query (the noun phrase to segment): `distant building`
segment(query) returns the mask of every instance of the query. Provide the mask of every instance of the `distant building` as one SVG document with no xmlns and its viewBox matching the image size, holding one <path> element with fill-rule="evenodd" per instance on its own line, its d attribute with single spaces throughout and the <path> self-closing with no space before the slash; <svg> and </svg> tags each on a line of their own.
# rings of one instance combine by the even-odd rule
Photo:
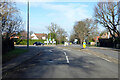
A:
<svg viewBox="0 0 120 80">
<path fill-rule="evenodd" d="M 97 42 L 99 38 L 106 39 L 108 39 L 112 37 L 113 36 L 109 33 L 111 32 L 106 32 L 108 33 L 105 33 L 101 36 L 97 36 L 92 39 L 96 42 Z M 116 33 L 115 36 L 116 37 L 118 37 Z"/>
<path fill-rule="evenodd" d="M 43 39 L 44 41 L 47 37 L 47 34 L 41 33 L 34 33 L 31 35 L 31 39 L 37 39 L 38 40 L 39 39 Z"/>
</svg>

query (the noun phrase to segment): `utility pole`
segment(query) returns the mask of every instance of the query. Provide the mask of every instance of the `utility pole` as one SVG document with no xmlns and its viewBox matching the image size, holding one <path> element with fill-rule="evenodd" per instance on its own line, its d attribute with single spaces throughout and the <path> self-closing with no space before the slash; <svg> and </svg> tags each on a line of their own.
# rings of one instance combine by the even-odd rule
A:
<svg viewBox="0 0 120 80">
<path fill-rule="evenodd" d="M 27 13 L 27 48 L 29 48 L 29 0 L 28 0 Z"/>
</svg>

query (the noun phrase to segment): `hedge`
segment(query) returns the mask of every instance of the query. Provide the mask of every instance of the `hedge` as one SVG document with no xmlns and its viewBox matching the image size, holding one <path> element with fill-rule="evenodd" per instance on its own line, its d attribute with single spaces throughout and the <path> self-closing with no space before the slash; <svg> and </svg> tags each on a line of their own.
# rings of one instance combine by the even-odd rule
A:
<svg viewBox="0 0 120 80">
<path fill-rule="evenodd" d="M 27 39 L 22 40 L 18 39 L 17 41 L 16 39 L 16 44 L 19 45 L 27 45 Z M 33 45 L 34 42 L 39 42 L 44 43 L 45 40 L 41 40 L 43 39 L 39 40 L 29 40 L 29 45 Z"/>
</svg>

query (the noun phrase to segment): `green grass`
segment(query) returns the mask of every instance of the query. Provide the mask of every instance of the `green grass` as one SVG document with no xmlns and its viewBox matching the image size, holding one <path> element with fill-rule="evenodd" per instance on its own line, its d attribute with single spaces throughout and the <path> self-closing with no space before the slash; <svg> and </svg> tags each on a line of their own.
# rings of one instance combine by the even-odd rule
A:
<svg viewBox="0 0 120 80">
<path fill-rule="evenodd" d="M 2 56 L 3 60 L 3 63 L 8 61 L 22 54 L 29 51 L 27 50 L 29 49 L 25 49 L 15 48 L 15 49 L 6 53 L 2 55 L 3 57 Z"/>
</svg>

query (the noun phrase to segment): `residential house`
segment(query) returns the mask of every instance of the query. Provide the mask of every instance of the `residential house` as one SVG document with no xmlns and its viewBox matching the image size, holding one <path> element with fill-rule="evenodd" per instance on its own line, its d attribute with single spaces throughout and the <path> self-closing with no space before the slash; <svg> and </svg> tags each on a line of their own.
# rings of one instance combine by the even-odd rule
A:
<svg viewBox="0 0 120 80">
<path fill-rule="evenodd" d="M 43 39 L 44 41 L 47 37 L 47 34 L 41 33 L 34 33 L 31 35 L 31 39 L 37 39 L 38 40 L 39 39 Z"/>
<path fill-rule="evenodd" d="M 101 36 L 97 36 L 93 38 L 95 42 L 97 42 L 99 38 L 106 39 L 108 39 L 112 37 L 113 36 L 109 33 L 111 32 L 106 32 L 108 33 L 105 33 Z M 117 37 L 117 34 L 114 35 Z"/>
<path fill-rule="evenodd" d="M 16 33 L 11 33 L 9 36 L 10 39 L 16 38 L 19 39 L 19 35 L 18 37 Z M 2 33 L 3 40 L 4 38 L 5 40 L 7 33 L 3 32 L 5 33 Z"/>
</svg>

